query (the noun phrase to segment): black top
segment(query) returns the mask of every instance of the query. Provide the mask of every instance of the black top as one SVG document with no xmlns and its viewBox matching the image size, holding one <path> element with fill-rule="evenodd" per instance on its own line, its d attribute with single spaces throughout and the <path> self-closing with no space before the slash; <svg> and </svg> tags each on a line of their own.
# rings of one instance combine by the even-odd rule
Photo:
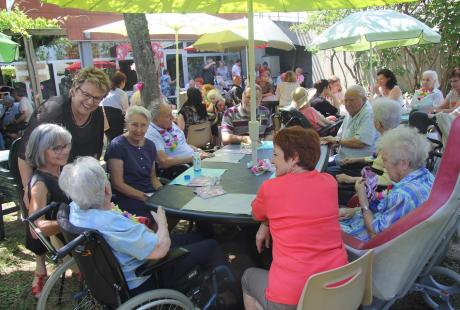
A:
<svg viewBox="0 0 460 310">
<path fill-rule="evenodd" d="M 70 98 L 58 97 L 51 97 L 45 102 L 33 113 L 28 126 L 22 138 L 22 144 L 19 151 L 19 157 L 25 160 L 25 150 L 30 135 L 33 130 L 41 124 L 46 123 L 54 123 L 64 127 L 72 134 L 72 146 L 69 158 L 69 163 L 79 156 L 92 156 L 98 159 L 102 153 L 104 129 L 104 118 L 101 106 L 91 113 L 87 122 L 82 126 L 75 125 L 71 109 L 71 102 Z"/>
<path fill-rule="evenodd" d="M 315 96 L 310 102 L 311 106 L 321 113 L 325 117 L 333 115 L 337 115 L 338 111 L 338 109 L 334 106 L 327 100 L 323 97 L 319 96 Z"/>
<path fill-rule="evenodd" d="M 202 75 L 204 83 L 205 84 L 209 84 L 213 85 L 214 84 L 215 72 L 215 66 L 213 65 L 206 69 L 203 66 Z"/>
<path fill-rule="evenodd" d="M 33 173 L 29 182 L 28 191 L 29 201 L 31 194 L 31 188 L 38 182 L 43 182 L 48 191 L 48 194 L 46 202 L 48 204 L 52 202 L 59 202 L 70 203 L 70 201 L 65 194 L 59 187 L 58 182 L 58 178 L 48 173 L 36 169 Z M 44 216 L 48 220 L 55 220 L 57 213 L 58 209 L 56 207 Z"/>
</svg>

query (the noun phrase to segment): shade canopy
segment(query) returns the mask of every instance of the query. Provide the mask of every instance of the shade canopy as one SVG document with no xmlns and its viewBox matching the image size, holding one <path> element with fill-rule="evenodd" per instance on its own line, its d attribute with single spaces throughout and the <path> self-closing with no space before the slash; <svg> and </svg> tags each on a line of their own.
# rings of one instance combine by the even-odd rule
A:
<svg viewBox="0 0 460 310">
<path fill-rule="evenodd" d="M 148 23 L 149 34 L 154 35 L 175 35 L 176 33 L 180 35 L 200 35 L 207 32 L 212 26 L 212 25 L 226 22 L 226 20 L 212 15 L 199 13 L 181 14 L 169 13 L 171 14 L 146 14 L 146 18 Z M 127 32 L 124 21 L 122 20 L 97 27 L 85 30 L 84 33 L 109 33 L 127 36 Z"/>
<path fill-rule="evenodd" d="M 154 35 L 175 35 L 176 55 L 176 96 L 178 96 L 180 90 L 179 81 L 179 35 L 200 35 L 212 29 L 214 24 L 221 24 L 227 21 L 227 20 L 208 14 L 196 13 L 183 14 L 177 13 L 167 13 L 163 14 L 146 14 L 146 18 L 148 23 L 149 34 Z M 89 33 L 95 32 L 98 33 L 112 33 L 127 36 L 127 32 L 124 20 L 122 20 L 94 28 L 83 31 Z"/>
<path fill-rule="evenodd" d="M 7 63 L 12 62 L 17 59 L 18 55 L 18 49 L 19 45 L 15 42 L 11 40 L 9 36 L 2 34 L 4 33 L 0 33 L 0 62 Z"/>
<path fill-rule="evenodd" d="M 435 31 L 420 21 L 408 15 L 391 10 L 367 10 L 352 14 L 330 27 L 314 40 L 308 47 L 309 50 L 316 50 L 333 49 L 336 51 L 361 51 L 370 50 L 371 48 L 382 49 L 393 47 L 416 45 L 416 44 L 439 43 L 441 36 Z"/>
<path fill-rule="evenodd" d="M 220 51 L 228 49 L 246 47 L 249 41 L 248 34 L 248 22 L 246 18 L 230 21 L 223 24 L 217 25 L 207 33 L 202 35 L 193 45 L 194 48 L 200 50 L 216 50 Z M 263 45 L 266 47 L 270 47 L 285 50 L 291 50 L 295 48 L 292 42 L 287 36 L 275 23 L 268 19 L 256 19 L 254 22 L 254 43 L 257 45 Z"/>
<path fill-rule="evenodd" d="M 75 8 L 83 10 L 106 12 L 129 13 L 209 13 L 213 14 L 220 13 L 248 13 L 248 7 L 247 0 L 152 0 L 148 1 L 144 0 L 87 0 L 83 1 L 79 0 L 42 0 L 42 2 L 58 5 L 62 7 Z M 288 1 L 284 0 L 253 0 L 253 12 L 293 12 L 353 8 L 362 8 L 372 6 L 382 6 L 405 2 L 413 2 L 418 0 L 292 0 Z"/>
</svg>

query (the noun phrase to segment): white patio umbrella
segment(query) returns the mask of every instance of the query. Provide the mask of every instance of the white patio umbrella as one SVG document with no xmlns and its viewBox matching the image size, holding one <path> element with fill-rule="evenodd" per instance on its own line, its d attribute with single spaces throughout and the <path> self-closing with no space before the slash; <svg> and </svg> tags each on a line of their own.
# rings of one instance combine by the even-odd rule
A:
<svg viewBox="0 0 460 310">
<path fill-rule="evenodd" d="M 381 49 L 431 43 L 440 43 L 441 36 L 435 31 L 422 22 L 411 16 L 392 10 L 367 10 L 352 14 L 339 21 L 323 32 L 309 44 L 308 50 L 312 51 L 319 50 L 332 49 L 335 51 L 346 51 L 350 52 L 363 51 L 369 51 L 372 59 L 373 49 Z M 371 75 L 373 70 L 371 65 Z"/>
<path fill-rule="evenodd" d="M 193 35 L 198 36 L 212 29 L 214 25 L 226 22 L 227 20 L 208 14 L 198 13 L 190 13 L 186 14 L 176 13 L 164 13 L 160 14 L 146 14 L 150 35 L 175 35 L 176 51 L 176 96 L 178 96 L 180 91 L 179 80 L 179 47 L 178 43 L 179 39 L 179 35 Z M 124 21 L 123 20 L 111 23 L 83 31 L 85 33 L 112 33 L 127 36 L 127 32 Z"/>
<path fill-rule="evenodd" d="M 228 21 L 222 24 L 218 24 L 204 34 L 193 44 L 193 48 L 200 50 L 218 50 L 218 51 L 235 48 L 247 47 L 249 41 L 248 34 L 248 20 L 244 18 L 242 19 Z M 255 19 L 254 28 L 254 42 L 256 45 L 265 44 L 269 47 L 285 50 L 290 50 L 294 49 L 294 45 L 284 32 L 272 21 L 268 19 Z"/>
</svg>

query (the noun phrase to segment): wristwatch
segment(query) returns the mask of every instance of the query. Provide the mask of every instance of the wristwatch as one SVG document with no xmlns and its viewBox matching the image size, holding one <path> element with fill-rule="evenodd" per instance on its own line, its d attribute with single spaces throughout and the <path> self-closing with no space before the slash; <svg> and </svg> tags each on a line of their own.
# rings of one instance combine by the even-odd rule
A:
<svg viewBox="0 0 460 310">
<path fill-rule="evenodd" d="M 370 209 L 368 205 L 363 205 L 365 206 L 361 206 L 361 208 L 363 212 L 370 211 Z"/>
</svg>

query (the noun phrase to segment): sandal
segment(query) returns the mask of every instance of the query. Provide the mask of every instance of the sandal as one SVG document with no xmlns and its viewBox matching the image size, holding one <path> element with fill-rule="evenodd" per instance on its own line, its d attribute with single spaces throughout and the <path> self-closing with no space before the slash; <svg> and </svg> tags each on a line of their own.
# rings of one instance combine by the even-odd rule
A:
<svg viewBox="0 0 460 310">
<path fill-rule="evenodd" d="M 34 296 L 34 297 L 38 299 L 40 296 L 46 281 L 47 274 L 40 274 L 34 273 L 34 279 L 32 285 L 32 293 Z"/>
</svg>

